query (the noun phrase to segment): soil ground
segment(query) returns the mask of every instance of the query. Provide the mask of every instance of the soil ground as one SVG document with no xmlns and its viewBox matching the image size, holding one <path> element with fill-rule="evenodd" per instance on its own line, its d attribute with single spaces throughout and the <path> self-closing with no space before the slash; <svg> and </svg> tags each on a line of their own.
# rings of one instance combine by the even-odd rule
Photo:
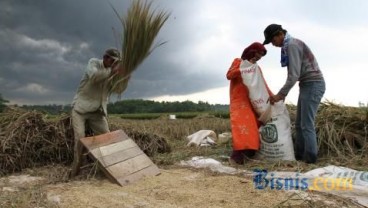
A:
<svg viewBox="0 0 368 208">
<path fill-rule="evenodd" d="M 74 180 L 65 180 L 68 168 L 63 166 L 47 167 L 25 171 L 20 174 L 0 178 L 0 207 L 56 207 L 65 208 L 94 207 L 98 208 L 111 207 L 122 208 L 155 207 L 159 208 L 168 207 L 195 207 L 199 208 L 208 207 L 228 208 L 237 207 L 331 207 L 361 207 L 350 201 L 339 197 L 320 193 L 265 190 L 255 190 L 252 179 L 239 175 L 231 175 L 215 173 L 206 169 L 185 168 L 177 165 L 161 169 L 161 174 L 157 176 L 147 177 L 135 183 L 122 187 L 107 180 L 99 171 L 92 177 L 90 172 L 92 168 Z"/>
</svg>

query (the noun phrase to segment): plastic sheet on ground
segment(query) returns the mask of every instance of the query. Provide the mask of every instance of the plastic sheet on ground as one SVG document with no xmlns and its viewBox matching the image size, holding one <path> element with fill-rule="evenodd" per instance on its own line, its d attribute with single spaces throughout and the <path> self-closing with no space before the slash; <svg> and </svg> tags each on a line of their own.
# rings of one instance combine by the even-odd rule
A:
<svg viewBox="0 0 368 208">
<path fill-rule="evenodd" d="M 316 185 L 321 189 L 315 191 L 320 191 L 337 195 L 352 199 L 364 206 L 368 206 L 368 172 L 354 170 L 346 167 L 332 166 L 333 165 L 320 168 L 318 168 L 307 172 L 302 175 L 314 179 L 313 183 L 315 183 L 310 185 Z M 319 180 L 315 179 L 319 178 Z M 327 188 L 323 186 L 327 186 Z M 340 186 L 343 185 L 343 187 Z"/>
<path fill-rule="evenodd" d="M 321 192 L 343 197 L 348 198 L 364 206 L 368 206 L 368 172 L 358 171 L 346 167 L 330 166 L 314 169 L 305 173 L 291 172 L 270 172 L 261 169 L 253 170 L 252 177 L 256 189 L 268 189 L 277 190 L 296 191 L 294 190 L 303 191 L 310 191 Z M 246 176 L 251 176 L 248 172 Z"/>
<path fill-rule="evenodd" d="M 255 189 L 266 189 L 303 192 L 306 191 L 321 192 L 330 194 L 350 199 L 361 205 L 368 207 L 368 172 L 354 170 L 349 168 L 336 166 L 328 166 L 312 170 L 304 173 L 294 172 L 274 172 L 260 169 L 250 170 L 241 170 L 231 167 L 225 166 L 215 159 L 196 156 L 187 161 L 181 161 L 180 165 L 198 168 L 208 168 L 215 172 L 231 174 L 243 173 L 246 178 L 251 178 L 253 181 Z"/>
</svg>

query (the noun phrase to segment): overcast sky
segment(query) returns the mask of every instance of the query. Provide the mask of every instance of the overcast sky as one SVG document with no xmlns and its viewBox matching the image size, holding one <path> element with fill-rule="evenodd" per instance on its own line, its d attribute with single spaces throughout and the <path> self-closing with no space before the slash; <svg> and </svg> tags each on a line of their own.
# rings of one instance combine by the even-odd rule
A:
<svg viewBox="0 0 368 208">
<path fill-rule="evenodd" d="M 168 41 L 166 44 L 156 49 L 133 74 L 128 87 L 121 99 L 152 99 L 160 101 L 181 101 L 186 100 L 225 104 L 229 103 L 229 83 L 225 75 L 234 58 L 239 57 L 245 47 L 255 41 L 263 42 L 263 28 L 272 23 L 281 24 L 293 36 L 306 42 L 314 53 L 325 76 L 327 88 L 324 98 L 339 104 L 357 106 L 359 102 L 368 103 L 368 0 L 260 0 L 256 1 L 242 0 L 154 0 L 154 7 L 171 12 L 171 16 L 157 37 L 157 41 Z M 100 58 L 107 47 L 120 47 L 115 34 L 122 31 L 121 24 L 107 1 L 103 0 L 0 0 L 0 92 L 6 100 L 19 104 L 70 104 L 83 74 L 83 70 L 88 60 L 93 57 Z M 272 91 L 277 93 L 285 82 L 287 71 L 280 66 L 280 49 L 269 44 L 267 56 L 259 61 L 266 80 Z M 129 7 L 131 0 L 110 0 L 111 4 L 123 15 Z M 296 104 L 299 88 L 296 84 L 286 99 L 290 103 Z"/>
</svg>

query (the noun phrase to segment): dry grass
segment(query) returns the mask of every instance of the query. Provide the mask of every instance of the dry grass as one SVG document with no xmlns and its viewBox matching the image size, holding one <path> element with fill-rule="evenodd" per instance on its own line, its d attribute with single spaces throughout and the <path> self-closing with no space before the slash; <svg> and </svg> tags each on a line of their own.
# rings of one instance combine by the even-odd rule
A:
<svg viewBox="0 0 368 208">
<path fill-rule="evenodd" d="M 0 191 L 0 207 L 57 207 L 54 203 L 50 202 L 47 197 L 44 185 L 59 187 L 61 183 L 65 184 L 60 193 L 66 190 L 72 193 L 75 188 L 67 189 L 74 183 L 64 183 L 70 181 L 67 177 L 72 156 L 73 137 L 71 136 L 70 117 L 64 116 L 49 120 L 47 115 L 33 111 L 24 111 L 17 109 L 0 114 L 0 141 L 1 145 L 0 154 L 0 175 L 5 175 L 16 172 L 22 171 L 27 174 L 44 177 L 48 179 L 41 184 L 34 186 L 22 187 L 16 192 Z M 270 171 L 294 171 L 303 172 L 326 165 L 340 165 L 367 172 L 368 158 L 363 154 L 367 149 L 367 108 L 353 108 L 340 106 L 328 103 L 324 103 L 320 108 L 316 123 L 319 138 L 320 152 L 320 158 L 317 164 L 307 164 L 300 162 L 272 162 L 251 160 L 240 168 L 251 170 L 257 168 L 266 169 Z M 203 129 L 213 129 L 217 134 L 230 131 L 230 124 L 229 119 L 223 119 L 210 116 L 202 116 L 191 119 L 181 119 L 171 120 L 164 118 L 149 120 L 127 120 L 116 117 L 110 117 L 111 129 L 122 129 L 138 143 L 142 141 L 139 145 L 146 150 L 156 164 L 164 171 L 175 170 L 176 162 L 188 159 L 194 156 L 206 156 L 221 160 L 223 155 L 229 155 L 231 151 L 231 142 L 224 144 L 205 148 L 187 147 L 186 136 Z M 334 196 L 317 197 L 309 193 L 305 193 L 309 199 L 297 194 L 286 195 L 274 202 L 274 207 L 339 207 L 323 203 L 325 199 L 335 202 L 340 206 L 353 207 L 360 207 L 345 199 Z M 89 163 L 82 170 L 82 174 L 74 180 L 90 180 L 90 178 L 103 177 L 102 172 L 98 171 L 96 163 Z M 289 106 L 291 121 L 295 120 L 295 106 Z M 159 193 L 168 193 L 166 187 Z M 87 188 L 80 187 L 81 193 Z M 138 186 L 137 190 L 147 190 Z M 89 188 L 98 186 L 88 184 Z M 33 168 L 41 165 L 43 168 Z M 274 195 L 274 192 L 264 193 Z M 258 195 L 261 193 L 250 193 Z M 183 196 L 180 193 L 177 197 Z M 177 180 L 176 176 L 173 180 Z"/>
<path fill-rule="evenodd" d="M 229 155 L 231 151 L 231 142 L 228 143 L 211 147 L 203 147 L 199 148 L 195 147 L 187 147 L 188 140 L 186 138 L 187 136 L 204 129 L 213 130 L 217 134 L 231 131 L 229 119 L 217 118 L 213 116 L 202 116 L 191 119 L 181 119 L 171 120 L 167 118 L 163 118 L 148 120 L 132 120 L 122 119 L 118 117 L 111 117 L 109 122 L 114 124 L 115 128 L 132 131 L 149 134 L 158 135 L 166 139 L 172 151 L 162 154 L 155 154 L 152 158 L 155 163 L 162 166 L 172 165 L 181 160 L 187 159 L 191 157 L 200 155 L 205 156 L 209 156 L 218 159 L 225 155 Z"/>
<path fill-rule="evenodd" d="M 74 138 L 71 124 L 71 120 L 68 115 L 64 115 L 57 119 L 47 120 L 47 115 L 36 111 L 27 111 L 16 108 L 12 108 L 0 114 L 0 142 L 1 146 L 0 153 L 0 176 L 18 172 L 26 168 L 38 167 L 53 164 L 61 164 L 68 165 L 72 162 L 73 156 Z M 126 129 L 125 131 L 148 156 L 153 156 L 157 153 L 163 153 L 170 152 L 171 149 L 165 138 L 159 136 L 151 133 L 140 132 L 133 129 Z M 87 130 L 86 135 L 91 136 L 93 135 L 91 130 Z"/>
<path fill-rule="evenodd" d="M 367 170 L 368 162 L 368 157 L 365 153 L 368 149 L 368 107 L 350 107 L 338 105 L 331 102 L 325 102 L 320 105 L 316 119 L 316 124 L 317 138 L 319 150 L 319 161 L 317 166 L 331 164 L 350 167 L 359 170 Z M 288 105 L 292 126 L 293 138 L 295 141 L 295 131 L 294 126 L 296 114 L 296 106 L 292 105 Z M 310 165 L 307 167 L 312 167 L 317 165 Z"/>
<path fill-rule="evenodd" d="M 57 167 L 45 167 L 25 170 L 22 174 L 28 174 L 37 176 L 44 179 L 36 183 L 21 185 L 16 192 L 2 191 L 1 187 L 12 187 L 10 182 L 4 182 L 4 178 L 0 178 L 0 207 L 83 207 L 267 207 L 318 208 L 327 207 L 331 208 L 344 207 L 353 207 L 360 208 L 361 206 L 347 199 L 330 194 L 307 192 L 289 192 L 269 190 L 255 190 L 251 180 L 244 177 L 215 173 L 205 169 L 185 169 L 181 168 L 161 169 L 161 175 L 153 177 L 145 178 L 132 185 L 121 187 L 100 178 L 94 178 L 86 180 L 62 181 L 60 172 L 65 172 L 67 167 L 55 166 Z"/>
<path fill-rule="evenodd" d="M 123 129 L 132 129 L 144 133 L 156 134 L 162 136 L 171 140 L 181 140 L 185 139 L 188 135 L 192 134 L 197 131 L 205 129 L 213 130 L 218 134 L 226 131 L 230 131 L 230 123 L 229 119 L 217 118 L 213 116 L 207 116 L 203 115 L 205 116 L 196 117 L 192 119 L 179 119 L 171 120 L 167 118 L 163 118 L 148 120 L 134 120 L 122 119 L 115 117 L 110 118 L 110 122 L 119 127 Z"/>
<path fill-rule="evenodd" d="M 151 157 L 155 156 L 157 154 L 167 153 L 171 152 L 171 148 L 164 136 L 162 137 L 151 133 L 138 131 L 130 128 L 123 128 L 127 135 L 134 140 L 137 144 L 145 153 L 146 154 Z M 113 124 L 110 126 L 111 130 L 116 130 L 121 129 L 121 128 Z"/>
<path fill-rule="evenodd" d="M 368 110 L 367 108 L 360 108 L 339 106 L 332 103 L 323 103 L 319 110 L 316 124 L 318 133 L 319 143 L 319 148 L 322 154 L 326 156 L 333 156 L 355 158 L 364 156 L 364 150 L 368 149 Z"/>
<path fill-rule="evenodd" d="M 46 197 L 45 192 L 42 187 L 38 186 L 34 186 L 36 187 L 23 188 L 15 192 L 10 192 L 6 191 L 1 193 L 0 198 L 0 207 L 7 207 L 12 208 L 14 207 L 21 208 L 41 207 L 54 208 L 60 207 L 53 203 L 47 200 L 47 195 Z"/>
<path fill-rule="evenodd" d="M 55 122 L 49 122 L 45 120 L 46 115 L 35 111 L 26 111 L 19 109 L 9 109 L 0 114 L 0 142 L 1 146 L 0 153 L 0 175 L 19 171 L 25 168 L 34 167 L 55 163 L 64 163 L 72 160 L 72 152 L 73 146 L 71 138 L 72 132 L 70 125 L 70 119 L 66 117 L 62 117 Z"/>
<path fill-rule="evenodd" d="M 46 115 L 39 112 L 17 110 L 13 109 L 0 114 L 0 141 L 1 145 L 0 154 L 0 175 L 9 174 L 27 168 L 55 164 L 61 164 L 70 165 L 72 158 L 73 137 L 69 116 L 64 116 L 49 121 Z M 192 119 L 181 119 L 171 120 L 167 118 L 162 118 L 150 120 L 128 120 L 117 117 L 111 117 L 109 121 L 112 130 L 123 129 L 140 147 L 143 151 L 153 159 L 157 165 L 171 165 L 181 160 L 188 159 L 193 156 L 208 156 L 218 159 L 223 159 L 231 153 L 231 142 L 217 146 L 204 148 L 187 147 L 187 136 L 199 130 L 207 129 L 215 131 L 217 134 L 230 131 L 230 120 L 203 115 Z M 320 152 L 318 164 L 307 165 L 297 162 L 288 163 L 286 162 L 272 163 L 265 161 L 256 161 L 247 163 L 245 168 L 263 167 L 270 170 L 276 170 L 305 171 L 320 166 L 331 164 L 350 167 L 359 170 L 365 170 L 368 165 L 367 157 L 364 153 L 367 149 L 367 109 L 338 106 L 330 103 L 323 103 L 319 111 L 316 123 Z M 295 106 L 289 106 L 292 123 L 295 119 Z"/>
</svg>

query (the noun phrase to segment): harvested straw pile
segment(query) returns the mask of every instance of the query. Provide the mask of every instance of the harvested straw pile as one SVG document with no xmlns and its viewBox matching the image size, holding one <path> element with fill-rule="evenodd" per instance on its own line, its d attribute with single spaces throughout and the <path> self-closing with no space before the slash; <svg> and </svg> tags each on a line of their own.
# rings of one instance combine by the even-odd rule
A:
<svg viewBox="0 0 368 208">
<path fill-rule="evenodd" d="M 71 124 L 71 120 L 69 116 L 63 116 L 50 122 L 46 120 L 46 115 L 36 111 L 28 111 L 17 108 L 15 109 L 10 109 L 0 114 L 0 176 L 20 171 L 26 168 L 38 167 L 53 164 L 62 164 L 69 165 L 73 159 L 74 138 Z M 126 132 L 148 156 L 152 156 L 158 153 L 170 152 L 170 147 L 164 138 L 151 134 L 139 132 L 129 128 Z M 93 136 L 92 132 L 87 126 L 86 136 Z M 112 127 L 112 130 L 117 128 Z"/>
<path fill-rule="evenodd" d="M 320 153 L 326 156 L 334 156 L 353 157 L 362 156 L 368 149 L 368 107 L 362 108 L 341 106 L 331 103 L 322 103 L 320 106 L 316 121 L 317 134 L 319 145 Z"/>
<path fill-rule="evenodd" d="M 125 72 L 121 74 L 117 74 L 112 77 L 112 83 L 110 93 L 114 93 L 121 94 L 125 89 L 127 80 L 132 72 L 142 63 L 144 59 L 150 55 L 153 50 L 164 43 L 160 43 L 152 47 L 154 41 L 157 35 L 169 16 L 168 12 L 160 11 L 151 11 L 151 7 L 152 3 L 142 3 L 138 0 L 133 2 L 132 5 L 129 9 L 125 18 L 120 16 L 118 12 L 113 8 L 114 11 L 123 25 L 122 44 L 122 59 L 120 64 Z"/>
<path fill-rule="evenodd" d="M 133 139 L 144 153 L 151 157 L 155 155 L 157 153 L 167 153 L 171 152 L 171 148 L 170 146 L 164 137 L 161 137 L 155 134 L 143 132 L 135 130 L 132 128 L 124 128 L 125 133 L 132 139 Z M 111 129 L 114 130 L 120 129 L 117 125 L 112 125 Z"/>
<path fill-rule="evenodd" d="M 342 159 L 362 157 L 364 152 L 368 150 L 368 107 L 363 108 L 342 106 L 329 102 L 325 102 L 320 105 L 316 119 L 316 129 L 320 156 L 325 157 L 336 157 Z M 295 124 L 296 110 L 296 106 L 292 105 L 288 105 L 288 107 L 292 124 Z M 293 131 L 295 133 L 294 128 Z"/>
<path fill-rule="evenodd" d="M 1 146 L 0 153 L 0 175 L 2 175 L 14 172 L 19 171 L 25 168 L 36 167 L 54 163 L 70 163 L 72 159 L 73 140 L 71 136 L 72 132 L 70 126 L 70 118 L 63 118 L 56 122 L 46 122 L 42 113 L 34 111 L 27 111 L 19 109 L 8 109 L 8 110 L 0 114 L 0 142 Z"/>
</svg>

